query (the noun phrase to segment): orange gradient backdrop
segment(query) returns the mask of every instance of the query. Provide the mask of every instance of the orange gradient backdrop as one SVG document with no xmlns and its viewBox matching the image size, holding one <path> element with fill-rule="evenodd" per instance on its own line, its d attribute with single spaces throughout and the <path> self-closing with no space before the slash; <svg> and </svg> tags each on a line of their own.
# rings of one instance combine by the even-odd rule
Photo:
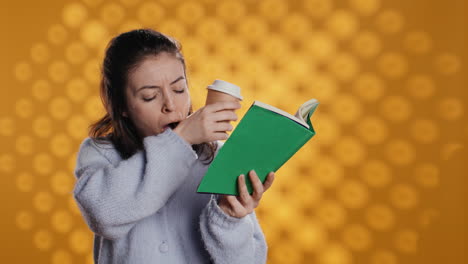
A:
<svg viewBox="0 0 468 264">
<path fill-rule="evenodd" d="M 265 195 L 257 213 L 269 245 L 268 263 L 379 264 L 410 263 L 468 263 L 467 252 L 468 222 L 466 209 L 468 120 L 467 115 L 467 7 L 464 0 L 437 1 L 419 0 L 408 1 L 358 0 L 215 0 L 180 1 L 170 0 L 116 0 L 32 1 L 3 1 L 0 5 L 1 50 L 0 161 L 2 215 L 0 243 L 2 263 L 92 263 L 92 234 L 85 224 L 71 194 L 75 180 L 73 170 L 79 144 L 86 136 L 88 125 L 103 113 L 98 93 L 99 69 L 105 47 L 110 38 L 121 32 L 140 27 L 149 27 L 176 37 L 182 44 L 188 65 L 189 82 L 195 111 L 203 105 L 207 86 L 215 79 L 223 79 L 241 86 L 245 100 L 238 116 L 243 115 L 255 99 L 294 114 L 302 103 L 314 97 L 321 102 L 312 119 L 317 135 L 277 172 L 276 182 Z"/>
</svg>

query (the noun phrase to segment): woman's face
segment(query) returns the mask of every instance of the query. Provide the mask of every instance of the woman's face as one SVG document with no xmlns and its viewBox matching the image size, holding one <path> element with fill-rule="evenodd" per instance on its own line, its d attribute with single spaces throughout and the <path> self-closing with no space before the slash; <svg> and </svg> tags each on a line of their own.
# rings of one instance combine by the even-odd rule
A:
<svg viewBox="0 0 468 264">
<path fill-rule="evenodd" d="M 158 134 L 164 132 L 168 125 L 175 122 L 179 122 L 185 119 L 188 115 L 191 103 L 183 66 L 182 62 L 173 55 L 164 52 L 156 56 L 150 56 L 145 58 L 134 70 L 129 73 L 128 82 L 126 89 L 126 96 L 128 111 L 123 115 L 131 119 L 142 137 Z"/>
</svg>

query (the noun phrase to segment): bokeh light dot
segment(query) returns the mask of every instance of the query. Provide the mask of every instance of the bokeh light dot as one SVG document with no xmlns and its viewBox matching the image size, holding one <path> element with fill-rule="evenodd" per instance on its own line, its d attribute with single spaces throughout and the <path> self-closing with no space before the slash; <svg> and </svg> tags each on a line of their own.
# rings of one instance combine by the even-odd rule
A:
<svg viewBox="0 0 468 264">
<path fill-rule="evenodd" d="M 428 33 L 427 33 L 423 31 L 417 31 L 413 32 L 409 32 L 404 39 L 404 45 L 406 49 L 410 52 L 414 54 L 424 54 L 429 52 L 432 46 L 432 41 Z"/>
<path fill-rule="evenodd" d="M 156 2 L 144 2 L 143 4 L 139 5 L 137 12 L 137 17 L 140 22 L 146 26 L 154 26 L 159 24 L 159 22 L 163 20 L 165 15 L 165 11 L 163 6 L 162 6 Z"/>
<path fill-rule="evenodd" d="M 70 195 L 69 197 L 68 195 L 68 207 L 72 213 L 74 213 L 76 215 L 81 217 L 81 213 L 79 208 L 73 196 L 74 195 Z"/>
<path fill-rule="evenodd" d="M 72 231 L 70 235 L 68 236 L 69 244 L 70 247 L 74 253 L 83 254 L 87 253 L 90 248 L 92 248 L 93 241 L 92 238 L 92 233 L 88 232 L 83 229 L 79 228 L 81 229 L 76 229 Z"/>
<path fill-rule="evenodd" d="M 361 15 L 365 16 L 369 16 L 375 14 L 380 7 L 381 5 L 381 0 L 350 0 L 350 6 L 355 10 Z"/>
<path fill-rule="evenodd" d="M 332 58 L 335 54 L 337 49 L 337 45 L 336 41 L 328 32 L 324 31 L 314 31 L 305 39 L 304 48 L 305 53 L 310 57 L 313 58 L 319 62 L 330 62 L 330 58 Z"/>
<path fill-rule="evenodd" d="M 168 18 L 163 20 L 159 26 L 160 31 L 163 33 L 167 34 L 176 38 L 177 39 L 185 39 L 187 35 L 188 35 L 186 26 L 180 21 L 176 19 L 170 18 Z"/>
<path fill-rule="evenodd" d="M 388 120 L 395 122 L 400 122 L 405 121 L 409 119 L 413 112 L 413 108 L 411 102 L 406 98 L 402 96 L 398 95 L 391 95 L 393 96 L 388 96 L 384 98 L 380 105 L 380 111 L 384 117 Z"/>
<path fill-rule="evenodd" d="M 374 187 L 382 187 L 387 185 L 390 183 L 392 174 L 391 168 L 384 162 L 382 160 L 372 159 L 361 165 L 359 172 L 361 177 L 369 186 Z"/>
<path fill-rule="evenodd" d="M 358 209 L 363 207 L 368 202 L 369 198 L 369 193 L 366 186 L 359 182 L 359 181 L 348 179 L 338 185 L 337 195 L 342 204 L 346 207 L 350 209 Z"/>
<path fill-rule="evenodd" d="M 54 118 L 58 120 L 63 120 L 67 118 L 70 114 L 72 110 L 70 101 L 65 97 L 61 96 L 52 99 L 49 105 L 49 114 Z"/>
<path fill-rule="evenodd" d="M 100 17 L 103 22 L 108 26 L 115 26 L 121 24 L 126 14 L 124 7 L 117 3 L 109 3 L 105 5 L 101 9 L 100 13 Z"/>
<path fill-rule="evenodd" d="M 0 172 L 11 173 L 15 169 L 16 165 L 16 157 L 10 154 L 0 154 Z"/>
<path fill-rule="evenodd" d="M 352 85 L 353 90 L 357 96 L 366 101 L 372 102 L 377 100 L 381 98 L 385 91 L 385 85 L 382 79 L 373 73 L 367 72 L 358 75 L 356 79 Z"/>
<path fill-rule="evenodd" d="M 439 100 L 437 104 L 438 112 L 439 116 L 445 120 L 452 121 L 459 119 L 463 116 L 464 112 L 464 104 L 459 98 L 451 97 L 446 97 L 448 98 L 443 98 Z"/>
<path fill-rule="evenodd" d="M 42 213 L 45 213 L 50 212 L 53 207 L 55 203 L 55 200 L 53 196 L 49 192 L 45 191 L 40 191 L 34 195 L 33 198 L 33 202 L 34 208 L 38 211 Z"/>
<path fill-rule="evenodd" d="M 51 96 L 52 90 L 51 84 L 46 80 L 38 80 L 34 82 L 31 89 L 32 89 L 32 94 L 37 100 L 42 101 L 46 101 Z"/>
<path fill-rule="evenodd" d="M 382 48 L 382 43 L 378 36 L 374 33 L 370 31 L 363 30 L 356 33 L 354 38 L 351 44 L 352 50 L 361 57 L 365 59 L 369 59 L 374 57 L 379 54 Z"/>
<path fill-rule="evenodd" d="M 101 75 L 100 77 L 101 72 L 100 71 L 100 61 L 99 61 L 96 59 L 89 59 L 85 64 L 83 70 L 84 75 L 87 81 L 91 83 L 92 84 L 96 85 L 99 83 L 100 79 Z"/>
<path fill-rule="evenodd" d="M 75 115 L 73 116 L 67 120 L 67 133 L 75 139 L 81 140 L 84 139 L 87 135 L 89 125 L 89 119 L 82 115 Z"/>
<path fill-rule="evenodd" d="M 82 4 L 77 2 L 69 4 L 64 8 L 62 15 L 62 17 L 64 24 L 72 28 L 76 28 L 80 26 L 86 20 L 88 16 L 88 12 L 86 7 Z"/>
<path fill-rule="evenodd" d="M 48 39 L 51 43 L 56 45 L 60 45 L 64 43 L 68 37 L 68 33 L 63 25 L 59 24 L 54 24 L 56 25 L 51 26 L 48 31 Z"/>
<path fill-rule="evenodd" d="M 66 47 L 65 52 L 65 56 L 68 62 L 69 62 L 76 65 L 76 64 L 80 64 L 84 62 L 88 57 L 89 56 L 89 52 L 86 46 L 79 42 L 74 42 L 72 43 Z"/>
<path fill-rule="evenodd" d="M 134 6 L 139 3 L 140 3 L 141 0 L 120 0 L 121 3 L 128 7 L 130 7 Z"/>
<path fill-rule="evenodd" d="M 379 249 L 372 253 L 371 252 L 370 260 L 370 264 L 395 264 L 399 263 L 396 254 L 388 250 L 384 249 Z"/>
<path fill-rule="evenodd" d="M 13 118 L 9 117 L 0 117 L 0 135 L 5 136 L 11 136 L 14 134 L 15 130 L 15 122 Z"/>
<path fill-rule="evenodd" d="M 35 155 L 33 159 L 33 167 L 34 171 L 42 175 L 45 175 L 49 173 L 53 170 L 54 166 L 54 161 L 51 156 L 47 153 L 41 153 L 36 155 Z"/>
<path fill-rule="evenodd" d="M 335 80 L 335 79 L 330 76 L 326 74 L 315 76 L 312 83 L 306 88 L 311 89 L 311 92 L 315 94 L 315 96 L 319 101 L 320 102 L 327 102 L 331 100 L 334 100 L 334 98 L 337 93 L 338 89 L 338 85 Z"/>
<path fill-rule="evenodd" d="M 414 146 L 405 139 L 391 139 L 384 147 L 384 151 L 387 159 L 395 165 L 402 166 L 408 165 L 414 161 L 416 155 Z"/>
<path fill-rule="evenodd" d="M 407 81 L 406 84 L 406 88 L 407 88 L 410 95 L 417 99 L 423 99 L 431 97 L 435 93 L 436 87 L 434 80 L 429 76 L 420 74 L 419 74 L 411 76 Z"/>
<path fill-rule="evenodd" d="M 354 95 L 341 93 L 341 94 L 336 95 L 335 100 L 334 98 L 335 103 L 331 105 L 331 111 L 336 118 L 343 123 L 347 124 L 355 122 L 362 116 L 363 110 L 361 104 L 358 99 Z"/>
<path fill-rule="evenodd" d="M 404 25 L 404 18 L 397 10 L 393 9 L 386 9 L 380 13 L 376 18 L 376 25 L 379 30 L 383 33 L 388 34 L 393 34 L 397 33 L 401 31 Z"/>
<path fill-rule="evenodd" d="M 31 230 L 35 223 L 35 219 L 34 214 L 27 210 L 20 210 L 20 211 L 16 213 L 15 223 L 18 228 L 25 231 L 30 230 Z"/>
<path fill-rule="evenodd" d="M 68 97 L 72 100 L 76 102 L 80 102 L 84 100 L 88 95 L 90 90 L 89 85 L 84 79 L 80 78 L 74 78 L 66 84 L 66 92 Z"/>
<path fill-rule="evenodd" d="M 216 46 L 220 38 L 224 38 L 226 31 L 224 24 L 220 23 L 216 18 L 210 17 L 206 17 L 208 18 L 201 20 L 196 29 L 196 38 L 188 38 L 184 39 L 183 47 L 184 51 L 184 55 L 190 55 L 194 53 L 198 53 L 198 55 L 204 54 L 205 47 L 203 47 L 202 42 L 197 39 L 201 39 L 207 43 L 212 44 Z M 214 35 L 218 37 L 215 38 L 211 37 Z M 199 56 L 195 56 L 195 58 L 200 58 Z M 195 63 L 192 59 L 191 63 Z M 194 48 L 197 47 L 197 49 Z"/>
<path fill-rule="evenodd" d="M 351 81 L 358 73 L 360 69 L 360 65 L 358 61 L 355 57 L 348 53 L 337 53 L 334 58 L 329 64 L 329 69 L 336 78 L 341 81 Z"/>
<path fill-rule="evenodd" d="M 126 32 L 128 31 L 142 28 L 143 26 L 140 22 L 134 19 L 127 19 L 129 20 L 125 20 L 119 27 L 118 31 L 121 32 Z M 159 31 L 163 33 L 166 33 L 166 31 L 164 31 L 162 25 L 159 26 Z M 175 36 L 174 34 L 173 36 Z"/>
<path fill-rule="evenodd" d="M 301 225 L 301 232 L 295 232 L 292 234 L 292 238 L 296 245 L 303 246 L 303 250 L 306 252 L 318 251 L 318 249 L 322 247 L 324 242 L 328 240 L 326 229 L 318 222 L 313 220 L 307 219 Z"/>
<path fill-rule="evenodd" d="M 52 154 L 60 158 L 62 158 L 66 156 L 72 151 L 71 144 L 72 143 L 70 139 L 66 134 L 62 133 L 53 136 L 49 144 L 50 149 Z"/>
<path fill-rule="evenodd" d="M 366 116 L 361 118 L 356 125 L 355 129 L 356 133 L 360 138 L 362 140 L 366 143 L 376 145 L 374 144 L 379 144 L 383 142 L 387 139 L 389 135 L 389 131 L 388 127 L 385 122 L 385 121 L 378 117 L 374 116 Z"/>
<path fill-rule="evenodd" d="M 415 207 L 416 207 L 419 202 L 419 198 L 418 194 L 415 189 L 411 186 L 407 184 L 401 183 L 399 183 L 392 187 L 391 188 L 389 193 L 391 202 L 397 209 L 406 210 L 411 209 Z"/>
<path fill-rule="evenodd" d="M 337 160 L 329 157 L 321 157 L 319 162 L 313 168 L 314 174 L 320 184 L 321 184 L 325 187 L 331 187 L 335 186 L 340 182 L 344 175 L 344 169 Z"/>
<path fill-rule="evenodd" d="M 30 192 L 32 191 L 35 184 L 34 178 L 30 172 L 21 172 L 17 175 L 16 180 L 16 185 L 17 189 L 23 192 Z"/>
<path fill-rule="evenodd" d="M 395 214 L 388 206 L 380 204 L 369 206 L 366 210 L 365 215 L 366 221 L 369 226 L 377 231 L 386 231 L 393 227 L 395 223 Z"/>
<path fill-rule="evenodd" d="M 69 66 L 66 62 L 62 61 L 55 61 L 50 64 L 50 65 L 48 69 L 48 75 L 52 81 L 61 84 L 63 83 L 69 78 L 70 74 L 70 70 Z"/>
<path fill-rule="evenodd" d="M 109 37 L 108 38 L 109 34 L 107 27 L 101 22 L 97 20 L 90 20 L 92 21 L 88 21 L 83 25 L 85 26 L 80 27 L 80 36 L 84 43 L 90 47 L 95 48 L 99 48 L 101 43 L 105 43 L 108 41 Z"/>
<path fill-rule="evenodd" d="M 417 141 L 421 143 L 427 144 L 434 143 L 437 139 L 439 135 L 439 128 L 436 122 L 432 120 L 424 119 L 417 119 L 412 122 L 409 129 L 410 129 L 410 135 Z"/>
<path fill-rule="evenodd" d="M 36 248 L 40 250 L 45 251 L 51 249 L 53 245 L 54 239 L 53 234 L 48 230 L 44 229 L 40 229 L 35 232 L 33 237 L 33 241 Z"/>
<path fill-rule="evenodd" d="M 329 244 L 327 244 L 324 248 L 319 254 L 317 259 L 319 264 L 333 264 L 337 263 L 344 264 L 349 264 L 353 263 L 353 256 L 349 250 L 347 248 L 340 244 L 336 242 Z"/>
<path fill-rule="evenodd" d="M 437 166 L 437 165 L 430 163 L 423 163 L 416 166 L 415 166 L 413 174 L 416 182 L 423 187 L 428 188 L 432 188 L 438 186 L 440 179 L 440 170 Z"/>
<path fill-rule="evenodd" d="M 399 79 L 403 77 L 407 73 L 409 68 L 407 59 L 401 54 L 394 52 L 390 52 L 382 54 L 379 58 L 377 62 L 377 66 L 380 72 L 386 77 L 390 79 Z"/>
<path fill-rule="evenodd" d="M 419 236 L 416 231 L 409 229 L 404 229 L 396 232 L 394 240 L 394 243 L 397 250 L 403 253 L 416 253 L 418 248 Z"/>
<path fill-rule="evenodd" d="M 335 229 L 343 226 L 345 222 L 347 217 L 345 209 L 337 202 L 332 200 L 326 200 L 321 202 L 316 211 L 317 215 L 321 221 L 324 225 L 331 229 Z"/>
<path fill-rule="evenodd" d="M 344 40 L 349 38 L 357 32 L 359 26 L 359 22 L 356 18 L 353 13 L 349 11 L 344 9 L 334 11 L 327 19 L 326 22 L 326 26 L 329 32 L 331 32 L 336 38 L 340 40 Z"/>
<path fill-rule="evenodd" d="M 195 23 L 200 21 L 204 15 L 205 11 L 203 5 L 199 4 L 200 3 L 192 0 L 187 1 L 183 2 L 175 8 L 178 10 L 176 10 L 177 18 L 181 21 L 188 25 L 191 25 Z"/>
<path fill-rule="evenodd" d="M 19 81 L 24 82 L 30 79 L 31 79 L 33 71 L 31 65 L 27 62 L 18 62 L 13 69 L 13 71 L 15 78 Z"/>
<path fill-rule="evenodd" d="M 366 149 L 362 143 L 359 140 L 352 136 L 342 136 L 332 148 L 333 153 L 342 164 L 346 166 L 355 166 L 362 162 L 367 155 Z"/>
<path fill-rule="evenodd" d="M 461 63 L 459 57 L 453 54 L 447 53 L 443 53 L 441 54 L 436 56 L 434 63 L 435 65 L 436 70 L 440 73 L 446 75 L 451 75 L 457 73 L 461 67 Z"/>
<path fill-rule="evenodd" d="M 355 251 L 363 251 L 369 249 L 371 246 L 373 241 L 372 238 L 372 233 L 365 227 L 359 224 L 352 224 L 345 227 L 342 232 L 342 241 L 351 249 Z"/>
<path fill-rule="evenodd" d="M 51 135 L 52 131 L 52 120 L 47 116 L 38 116 L 37 118 L 33 120 L 32 125 L 32 129 L 34 133 L 34 134 L 42 138 L 45 138 Z"/>
<path fill-rule="evenodd" d="M 37 43 L 32 46 L 30 51 L 32 60 L 37 63 L 44 63 L 48 61 L 50 57 L 50 51 L 48 46 L 44 43 Z"/>
<path fill-rule="evenodd" d="M 84 108 L 86 115 L 92 120 L 96 120 L 98 117 L 99 119 L 104 112 L 104 111 L 101 100 L 99 96 L 92 96 L 85 102 L 84 107 Z"/>
<path fill-rule="evenodd" d="M 26 118 L 31 117 L 34 111 L 34 106 L 32 102 L 29 98 L 22 98 L 17 101 L 16 100 L 15 109 L 16 115 L 22 118 Z"/>
<path fill-rule="evenodd" d="M 320 118 L 315 121 L 313 125 L 314 127 L 317 131 L 321 131 L 320 138 L 320 144 L 327 146 L 330 146 L 334 144 L 342 134 L 341 129 L 341 127 L 337 120 L 328 114 L 321 114 Z"/>
<path fill-rule="evenodd" d="M 75 181 L 74 180 L 74 175 L 61 170 L 54 172 L 54 173 L 50 179 L 51 190 L 55 193 L 59 195 L 66 195 L 71 193 L 72 192 Z"/>
<path fill-rule="evenodd" d="M 54 264 L 73 264 L 73 255 L 67 251 L 63 249 L 57 249 L 59 250 L 54 250 L 51 257 L 51 263 Z"/>
<path fill-rule="evenodd" d="M 262 17 L 271 21 L 277 21 L 284 17 L 287 13 L 288 11 L 288 7 L 287 2 L 279 0 L 264 0 L 259 3 L 259 13 Z"/>
<path fill-rule="evenodd" d="M 275 247 L 279 247 L 278 248 L 278 250 L 272 249 L 271 252 L 268 252 L 268 259 L 269 259 L 277 263 L 287 263 L 285 262 L 294 263 L 302 263 L 303 259 L 303 257 L 300 251 L 290 242 L 283 239 L 275 243 Z M 280 247 L 281 250 L 279 250 Z"/>
<path fill-rule="evenodd" d="M 240 1 L 230 0 L 225 1 L 219 2 L 218 6 L 216 8 L 216 15 L 223 21 L 221 22 L 230 23 L 237 23 L 242 20 L 246 13 L 245 6 L 245 4 Z M 223 23 L 218 23 L 221 24 Z"/>
<path fill-rule="evenodd" d="M 245 41 L 248 41 L 252 43 L 257 42 L 259 38 L 262 38 L 268 35 L 269 31 L 268 26 L 265 21 L 258 17 L 259 16 L 250 15 L 246 15 L 242 21 L 239 21 L 239 25 L 237 27 L 238 32 L 237 33 L 242 36 L 245 37 Z"/>
<path fill-rule="evenodd" d="M 51 217 L 51 225 L 53 229 L 57 232 L 62 233 L 66 233 L 70 231 L 73 226 L 73 218 L 71 214 L 66 210 L 61 209 L 54 212 Z"/>
<path fill-rule="evenodd" d="M 319 19 L 324 18 L 330 14 L 333 9 L 333 1 L 331 0 L 304 0 L 303 3 L 305 11 L 314 18 Z"/>
<path fill-rule="evenodd" d="M 77 156 L 77 152 L 73 152 L 68 159 L 68 165 L 69 171 L 74 171 L 76 167 Z"/>
</svg>

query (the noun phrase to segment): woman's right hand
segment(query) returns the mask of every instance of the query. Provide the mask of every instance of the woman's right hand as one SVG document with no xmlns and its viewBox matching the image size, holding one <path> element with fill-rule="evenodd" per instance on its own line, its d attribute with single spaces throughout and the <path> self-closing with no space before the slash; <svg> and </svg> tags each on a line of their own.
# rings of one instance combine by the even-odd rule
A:
<svg viewBox="0 0 468 264">
<path fill-rule="evenodd" d="M 235 114 L 235 110 L 240 109 L 242 105 L 238 102 L 217 102 L 203 107 L 198 110 L 179 123 L 174 132 L 187 141 L 191 145 L 220 140 L 226 140 L 229 135 L 224 131 L 232 131 L 233 127 L 229 122 L 237 120 L 237 115 Z"/>
</svg>

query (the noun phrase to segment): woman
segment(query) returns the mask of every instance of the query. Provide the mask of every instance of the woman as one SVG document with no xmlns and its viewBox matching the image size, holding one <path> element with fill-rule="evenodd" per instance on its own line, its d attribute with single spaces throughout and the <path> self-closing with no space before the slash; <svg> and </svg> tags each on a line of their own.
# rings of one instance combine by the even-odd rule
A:
<svg viewBox="0 0 468 264">
<path fill-rule="evenodd" d="M 253 170 L 249 174 L 255 190 L 251 196 L 247 191 L 243 174 L 238 178 L 239 196 L 200 194 L 196 192 L 197 186 L 222 143 L 218 140 L 228 139 L 226 131 L 232 131 L 231 121 L 237 120 L 235 110 L 240 108 L 240 103 L 224 102 L 208 105 L 193 113 L 188 89 L 185 62 L 178 43 L 169 37 L 149 29 L 143 29 L 124 33 L 112 39 L 107 48 L 102 68 L 101 95 L 106 111 L 106 115 L 90 127 L 90 137 L 84 140 L 79 151 L 75 173 L 77 180 L 74 190 L 74 197 L 90 229 L 95 233 L 94 248 L 95 263 L 265 263 L 267 252 L 267 244 L 254 212 L 263 194 L 273 183 L 274 173 L 269 174 L 263 185 Z"/>
</svg>

